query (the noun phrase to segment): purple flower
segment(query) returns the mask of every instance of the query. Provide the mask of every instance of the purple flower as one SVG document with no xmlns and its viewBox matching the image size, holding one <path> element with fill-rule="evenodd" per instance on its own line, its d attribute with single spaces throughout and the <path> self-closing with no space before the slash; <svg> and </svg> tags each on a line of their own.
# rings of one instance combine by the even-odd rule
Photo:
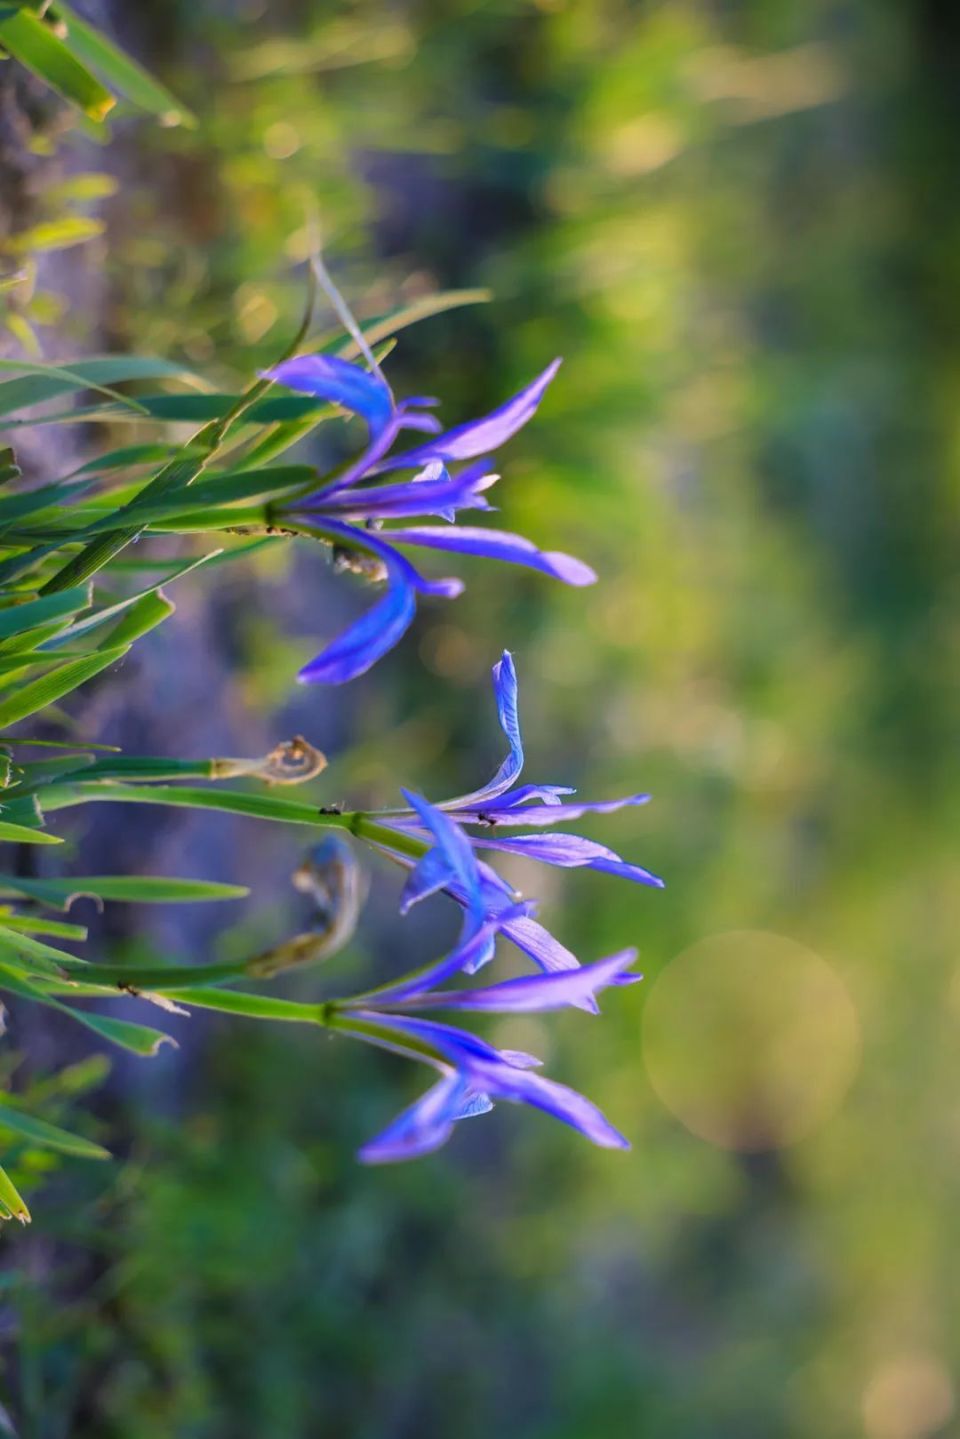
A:
<svg viewBox="0 0 960 1439">
<path fill-rule="evenodd" d="M 647 802 L 649 795 L 637 794 L 610 801 L 570 802 L 571 789 L 552 785 L 516 785 L 525 761 L 518 712 L 518 683 L 512 656 L 506 651 L 492 671 L 499 721 L 509 744 L 508 754 L 490 781 L 479 789 L 436 806 L 460 825 L 480 830 L 468 837 L 474 850 L 520 854 L 557 867 L 585 867 L 660 889 L 664 881 L 643 867 L 624 861 L 615 851 L 594 841 L 570 833 L 503 835 L 501 831 L 521 827 L 537 831 L 593 813 L 606 813 Z M 499 929 L 545 970 L 566 970 L 575 966 L 576 958 L 528 914 L 505 919 Z M 515 905 L 516 895 L 490 865 L 480 864 L 481 888 L 489 915 Z M 384 816 L 388 825 L 407 833 L 422 833 L 422 824 L 416 812 L 395 811 Z M 464 893 L 456 879 L 442 887 L 463 905 Z"/>
<path fill-rule="evenodd" d="M 481 988 L 439 991 L 419 986 L 415 989 L 405 982 L 385 986 L 371 995 L 364 996 L 364 1003 L 375 1001 L 379 1011 L 407 1011 L 421 1009 L 456 1009 L 503 1013 L 542 1012 L 571 1006 L 582 1007 L 585 999 L 596 1000 L 597 992 L 607 987 L 639 982 L 642 976 L 628 972 L 638 956 L 635 949 L 629 948 L 590 964 L 567 971 L 518 977 Z"/>
<path fill-rule="evenodd" d="M 610 801 L 590 802 L 569 802 L 564 798 L 574 792 L 559 786 L 528 785 L 513 787 L 523 768 L 524 756 L 518 710 L 518 682 L 512 656 L 507 650 L 492 671 L 499 721 L 508 741 L 509 753 L 489 783 L 480 789 L 437 806 L 461 823 L 483 831 L 470 839 L 476 849 L 515 853 L 560 867 L 584 867 L 620 876 L 656 888 L 663 888 L 663 880 L 644 868 L 624 861 L 611 849 L 576 835 L 561 833 L 501 837 L 493 831 L 518 827 L 542 829 L 579 818 L 588 813 L 607 813 L 648 802 L 648 794 L 637 794 Z M 416 827 L 416 819 L 401 820 L 405 828 Z"/>
<path fill-rule="evenodd" d="M 496 1101 L 503 1100 L 538 1108 L 574 1128 L 600 1147 L 628 1149 L 630 1145 L 594 1104 L 576 1091 L 533 1072 L 540 1062 L 527 1055 L 497 1049 L 471 1033 L 452 1026 L 390 1011 L 397 1009 L 448 1008 L 506 1013 L 549 1010 L 569 1004 L 575 988 L 582 997 L 612 984 L 635 982 L 640 976 L 626 974 L 636 952 L 628 950 L 570 974 L 557 974 L 511 980 L 481 990 L 421 994 L 400 998 L 388 991 L 338 1003 L 337 1028 L 395 1053 L 427 1063 L 440 1072 L 439 1082 L 358 1152 L 360 1159 L 369 1163 L 390 1162 L 429 1154 L 447 1141 L 457 1120 L 488 1111 Z"/>
<path fill-rule="evenodd" d="M 556 361 L 534 381 L 488 416 L 442 433 L 435 417 L 418 412 L 434 400 L 410 399 L 398 404 L 381 374 L 332 356 L 321 354 L 293 358 L 266 372 L 266 376 L 295 390 L 322 397 L 360 417 L 367 424 L 368 444 L 343 472 L 313 494 L 276 510 L 277 518 L 289 517 L 302 531 L 331 544 L 338 562 L 388 586 L 386 596 L 299 673 L 302 682 L 343 683 L 363 673 L 399 641 L 414 617 L 417 593 L 454 597 L 463 587 L 457 580 L 426 581 L 396 547 L 409 546 L 485 557 L 534 569 L 575 587 L 595 583 L 596 575 L 585 563 L 559 552 L 539 550 L 531 541 L 506 531 L 457 525 L 454 518 L 461 510 L 492 511 L 484 495 L 499 477 L 489 471 L 488 458 L 532 417 L 560 362 Z M 398 435 L 407 427 L 431 433 L 430 440 L 397 455 L 387 455 Z M 375 484 L 364 483 L 376 475 L 401 468 L 419 471 L 408 480 Z M 382 528 L 386 523 L 441 517 L 447 525 L 414 524 Z M 453 461 L 473 461 L 455 475 L 445 467 Z"/>
<path fill-rule="evenodd" d="M 416 1011 L 450 1009 L 488 1013 L 542 1012 L 573 1005 L 597 1012 L 596 994 L 607 987 L 634 983 L 641 977 L 629 972 L 637 953 L 629 949 L 587 966 L 566 969 L 469 989 L 445 990 L 438 987 L 452 975 L 475 969 L 491 958 L 497 934 L 509 923 L 527 920 L 531 906 L 513 904 L 485 873 L 459 823 L 415 794 L 403 792 L 419 825 L 432 842 L 418 860 L 405 859 L 410 871 L 401 901 L 401 911 L 440 890 L 456 894 L 464 910 L 463 928 L 453 949 L 441 959 L 366 993 L 328 1002 L 329 1023 L 336 1029 L 437 1069 L 439 1082 L 359 1152 L 365 1162 L 386 1162 L 423 1155 L 442 1145 L 460 1119 L 487 1112 L 498 1099 L 536 1107 L 569 1124 L 601 1147 L 627 1147 L 627 1142 L 589 1100 L 563 1085 L 529 1072 L 540 1062 L 525 1054 L 498 1050 L 473 1033 L 417 1016 Z"/>
</svg>

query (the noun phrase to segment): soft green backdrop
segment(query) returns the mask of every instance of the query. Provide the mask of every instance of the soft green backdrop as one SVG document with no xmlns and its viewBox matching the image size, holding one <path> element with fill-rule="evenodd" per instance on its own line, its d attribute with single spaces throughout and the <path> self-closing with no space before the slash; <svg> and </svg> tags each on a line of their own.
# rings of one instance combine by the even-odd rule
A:
<svg viewBox="0 0 960 1439">
<path fill-rule="evenodd" d="M 7 1374 L 25 1436 L 112 1439 L 354 1439 L 769 1439 L 902 1439 L 955 1432 L 960 1334 L 955 1226 L 960 1158 L 957 590 L 958 23 L 947 7 L 880 0 L 756 0 L 737 4 L 434 0 L 430 3 L 147 4 L 131 38 L 202 118 L 198 133 L 120 127 L 120 194 L 107 205 L 105 329 L 111 345 L 185 356 L 218 374 L 258 363 L 281 343 L 297 307 L 306 215 L 316 213 L 337 275 L 362 314 L 433 286 L 490 285 L 495 300 L 410 330 L 389 364 L 401 391 L 440 394 L 450 420 L 481 412 L 560 352 L 567 360 L 535 424 L 503 454 L 500 502 L 511 527 L 593 562 L 602 582 L 586 593 L 476 562 L 457 604 L 429 606 L 397 654 L 341 697 L 287 696 L 291 668 L 312 653 L 309 624 L 283 622 L 318 559 L 251 577 L 257 604 L 234 592 L 227 659 L 251 714 L 267 708 L 331 748 L 330 795 L 391 799 L 400 780 L 437 797 L 472 786 L 499 753 L 485 676 L 502 643 L 516 651 L 531 778 L 572 783 L 594 798 L 649 788 L 654 804 L 596 823 L 590 832 L 667 877 L 664 895 L 560 871 L 521 876 L 557 932 L 586 958 L 637 942 L 647 982 L 608 999 L 599 1022 L 574 1013 L 499 1031 L 593 1095 L 635 1141 L 629 1157 L 598 1153 L 533 1112 L 495 1112 L 428 1162 L 370 1173 L 350 1157 L 419 1080 L 391 1060 L 308 1035 L 212 1023 L 188 1060 L 158 1059 L 160 1077 L 111 1089 L 104 1119 L 131 1157 L 109 1175 L 69 1169 L 37 1200 L 31 1264 L 5 1239 L 18 1328 L 6 1347 Z M 392 890 L 362 938 L 371 963 L 390 963 Z M 729 1142 L 765 1146 L 748 1154 L 691 1133 L 658 1093 Z M 727 932 L 754 931 L 747 975 Z M 250 940 L 236 930 L 213 941 L 225 952 Z M 706 940 L 700 966 L 677 957 Z M 307 994 L 335 975 L 298 979 Z M 287 595 L 272 618 L 262 595 Z"/>
</svg>

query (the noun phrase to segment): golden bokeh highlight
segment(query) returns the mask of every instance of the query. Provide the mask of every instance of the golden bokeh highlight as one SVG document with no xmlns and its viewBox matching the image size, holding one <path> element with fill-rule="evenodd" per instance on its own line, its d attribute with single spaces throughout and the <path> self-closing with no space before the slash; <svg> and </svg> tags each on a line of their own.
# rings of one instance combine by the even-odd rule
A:
<svg viewBox="0 0 960 1439">
<path fill-rule="evenodd" d="M 954 1413 L 955 1399 L 952 1381 L 943 1363 L 933 1355 L 922 1353 L 909 1353 L 893 1357 L 878 1367 L 868 1381 L 862 1397 L 862 1413 L 865 1432 L 872 1439 L 921 1439 L 941 1429 Z"/>
<path fill-rule="evenodd" d="M 690 1131 L 718 1146 L 745 1152 L 770 1150 L 794 1143 L 818 1129 L 842 1103 L 860 1061 L 860 1025 L 851 997 L 837 974 L 819 955 L 778 934 L 760 931 L 738 931 L 706 937 L 674 958 L 653 986 L 643 1017 L 643 1049 L 649 1079 L 660 1100 Z"/>
</svg>

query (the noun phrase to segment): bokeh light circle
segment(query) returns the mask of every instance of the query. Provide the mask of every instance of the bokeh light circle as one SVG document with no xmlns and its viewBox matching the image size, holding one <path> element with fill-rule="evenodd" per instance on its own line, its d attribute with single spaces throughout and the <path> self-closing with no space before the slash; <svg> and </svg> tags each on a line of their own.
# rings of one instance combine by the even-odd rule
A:
<svg viewBox="0 0 960 1439">
<path fill-rule="evenodd" d="M 759 931 L 737 931 L 706 937 L 677 956 L 655 982 L 645 1008 L 643 1026 L 644 1057 L 650 1081 L 660 1100 L 690 1131 L 718 1146 L 746 1152 L 769 1150 L 791 1144 L 815 1131 L 840 1105 L 860 1064 L 859 1020 L 848 991 L 835 971 L 819 955 L 778 934 Z"/>
</svg>

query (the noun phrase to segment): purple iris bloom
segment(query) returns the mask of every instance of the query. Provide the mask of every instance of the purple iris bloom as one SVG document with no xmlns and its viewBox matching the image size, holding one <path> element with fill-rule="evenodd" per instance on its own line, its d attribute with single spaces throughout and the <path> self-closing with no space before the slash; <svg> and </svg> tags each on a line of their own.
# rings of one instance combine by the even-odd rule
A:
<svg viewBox="0 0 960 1439">
<path fill-rule="evenodd" d="M 489 470 L 488 457 L 531 419 L 560 362 L 555 360 L 539 377 L 489 415 L 442 433 L 436 418 L 421 411 L 436 400 L 412 399 L 397 403 L 382 374 L 327 354 L 297 356 L 264 373 L 267 377 L 297 391 L 321 397 L 364 419 L 368 434 L 367 445 L 342 473 L 312 494 L 276 511 L 293 517 L 303 530 L 331 544 L 338 562 L 388 586 L 385 598 L 299 672 L 302 682 L 342 683 L 363 673 L 396 644 L 413 620 L 418 593 L 453 597 L 463 590 L 460 580 L 426 581 L 396 547 L 409 546 L 485 557 L 533 568 L 573 586 L 591 585 L 597 576 L 586 564 L 563 553 L 539 550 L 531 541 L 509 532 L 455 524 L 461 510 L 491 511 L 484 494 L 499 478 Z M 402 430 L 413 428 L 432 436 L 418 446 L 395 455 L 388 453 Z M 373 484 L 365 483 L 378 474 L 403 468 L 418 471 L 410 480 Z M 449 522 L 443 525 L 403 523 L 437 517 Z M 448 463 L 469 461 L 456 475 L 447 470 Z"/>
<path fill-rule="evenodd" d="M 593 1103 L 574 1090 L 533 1072 L 540 1061 L 521 1053 L 499 1050 L 468 1031 L 396 1011 L 446 1008 L 492 1013 L 519 1013 L 555 1009 L 590 998 L 607 986 L 638 981 L 640 976 L 627 973 L 636 951 L 628 950 L 572 972 L 511 979 L 487 988 L 449 992 L 421 991 L 414 995 L 401 993 L 403 986 L 392 987 L 352 1000 L 337 1002 L 339 1029 L 393 1052 L 429 1064 L 441 1074 L 438 1082 L 358 1153 L 364 1163 L 385 1163 L 424 1155 L 438 1149 L 450 1136 L 455 1122 L 487 1111 L 499 1100 L 527 1105 L 544 1111 L 575 1129 L 600 1147 L 628 1149 L 630 1145 Z"/>
<path fill-rule="evenodd" d="M 509 744 L 509 752 L 490 781 L 480 789 L 433 806 L 458 827 L 470 827 L 480 832 L 461 831 L 472 850 L 517 853 L 560 868 L 585 867 L 660 889 L 664 881 L 646 869 L 623 860 L 614 850 L 575 834 L 537 832 L 557 823 L 573 821 L 588 813 L 606 813 L 647 802 L 648 794 L 637 794 L 610 801 L 588 802 L 570 801 L 571 789 L 552 785 L 517 785 L 525 761 L 518 712 L 518 683 L 512 656 L 506 650 L 492 672 L 499 721 Z M 477 866 L 480 899 L 490 922 L 547 973 L 577 969 L 576 957 L 517 903 L 517 894 L 489 864 L 481 860 Z M 430 832 L 421 810 L 411 804 L 410 810 L 383 812 L 384 827 L 420 837 Z M 462 875 L 452 872 L 435 886 L 464 906 L 477 903 L 476 890 L 469 894 Z M 501 834 L 519 826 L 536 832 L 522 835 Z M 589 995 L 569 1001 L 592 1009 Z M 477 969 L 472 952 L 463 969 Z M 395 855 L 399 862 L 409 864 L 402 854 Z"/>
<path fill-rule="evenodd" d="M 413 905 L 442 890 L 456 891 L 464 911 L 463 923 L 457 943 L 449 954 L 391 987 L 391 994 L 415 994 L 428 989 L 454 973 L 474 971 L 492 959 L 496 936 L 510 920 L 526 918 L 532 911 L 533 905 L 516 903 L 511 899 L 496 907 L 490 905 L 484 891 L 479 869 L 468 838 L 456 823 L 440 810 L 413 793 L 403 791 L 423 830 L 434 842 L 411 869 L 400 900 L 400 912 L 405 915 Z"/>
</svg>

